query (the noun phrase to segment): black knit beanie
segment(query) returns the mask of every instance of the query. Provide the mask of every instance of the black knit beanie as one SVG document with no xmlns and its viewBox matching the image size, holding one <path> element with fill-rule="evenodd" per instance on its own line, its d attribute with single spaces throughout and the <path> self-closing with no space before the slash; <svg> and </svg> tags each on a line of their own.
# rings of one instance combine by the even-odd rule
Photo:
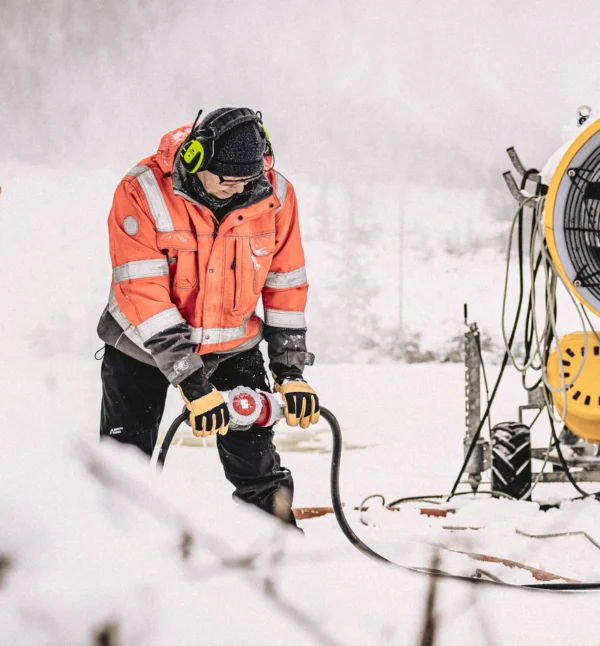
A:
<svg viewBox="0 0 600 646">
<path fill-rule="evenodd" d="M 246 122 L 228 131 L 215 141 L 215 154 L 207 166 L 207 170 L 222 177 L 248 177 L 257 175 L 263 170 L 266 142 L 259 129 L 258 125 L 253 122 Z M 213 119 L 234 108 L 221 108 L 208 114 L 201 124 L 201 128 L 207 127 Z"/>
</svg>

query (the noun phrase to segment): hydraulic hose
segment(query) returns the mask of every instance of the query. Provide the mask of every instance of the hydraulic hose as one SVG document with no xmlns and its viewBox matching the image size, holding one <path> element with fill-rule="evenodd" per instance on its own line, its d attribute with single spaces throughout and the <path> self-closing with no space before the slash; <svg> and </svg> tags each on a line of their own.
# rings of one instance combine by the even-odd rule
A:
<svg viewBox="0 0 600 646">
<path fill-rule="evenodd" d="M 342 436 L 339 424 L 332 412 L 321 406 L 321 414 L 330 427 L 333 437 L 333 443 L 330 484 L 332 503 L 336 519 L 342 531 L 354 547 L 375 560 L 382 561 L 400 569 L 447 578 L 459 579 L 472 584 L 495 586 L 499 585 L 536 590 L 564 592 L 571 591 L 588 591 L 600 589 L 600 584 L 594 583 L 546 583 L 523 585 L 514 585 L 505 583 L 501 581 L 489 581 L 482 579 L 476 579 L 461 575 L 454 575 L 437 569 L 406 566 L 391 561 L 369 547 L 357 536 L 350 526 L 344 514 L 339 488 L 339 481 L 342 444 Z"/>
<path fill-rule="evenodd" d="M 330 427 L 333 437 L 333 442 L 332 457 L 330 479 L 330 487 L 332 503 L 336 519 L 342 531 L 351 543 L 358 549 L 374 559 L 390 563 L 394 563 L 376 552 L 360 540 L 348 523 L 344 513 L 339 490 L 339 480 L 342 445 L 342 437 L 340 425 L 333 413 L 326 408 L 321 406 L 321 415 L 327 422 Z"/>
<path fill-rule="evenodd" d="M 186 410 L 177 416 L 170 426 L 161 445 L 157 459 L 157 467 L 162 470 L 165 462 L 166 456 L 175 434 L 182 423 L 188 418 L 189 414 Z"/>
<path fill-rule="evenodd" d="M 331 430 L 333 438 L 332 463 L 331 464 L 330 485 L 332 504 L 337 521 L 346 537 L 355 547 L 374 559 L 389 563 L 393 563 L 370 548 L 360 540 L 350 526 L 344 514 L 339 489 L 339 479 L 342 448 L 342 435 L 340 425 L 334 414 L 328 409 L 321 406 L 321 415 L 327 422 Z M 180 426 L 187 418 L 189 413 L 185 411 L 174 419 L 167 432 L 161 445 L 157 459 L 157 468 L 163 469 L 168 451 L 175 435 Z"/>
<path fill-rule="evenodd" d="M 366 545 L 354 532 L 346 519 L 340 497 L 339 482 L 342 447 L 342 435 L 340 425 L 333 413 L 328 409 L 321 406 L 321 415 L 329 425 L 333 438 L 333 442 L 330 481 L 330 490 L 335 517 L 342 531 L 346 537 L 355 548 L 376 561 L 383 562 L 400 569 L 439 577 L 457 579 L 472 584 L 492 586 L 502 585 L 510 587 L 550 591 L 577 591 L 596 590 L 600 589 L 600 584 L 592 583 L 548 583 L 524 585 L 514 585 L 501 582 L 482 579 L 475 579 L 467 576 L 451 574 L 437 569 L 402 565 L 389 560 Z M 162 468 L 174 436 L 178 429 L 188 416 L 188 412 L 182 412 L 173 422 L 169 428 L 161 446 L 157 460 L 157 467 Z"/>
</svg>

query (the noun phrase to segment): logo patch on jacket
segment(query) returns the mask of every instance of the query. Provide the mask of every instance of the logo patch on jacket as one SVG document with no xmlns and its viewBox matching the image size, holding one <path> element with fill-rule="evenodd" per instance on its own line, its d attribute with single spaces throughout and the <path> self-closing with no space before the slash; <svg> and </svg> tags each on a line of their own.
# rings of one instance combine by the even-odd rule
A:
<svg viewBox="0 0 600 646">
<path fill-rule="evenodd" d="M 123 222 L 123 228 L 125 232 L 129 235 L 133 236 L 137 233 L 139 229 L 139 225 L 137 220 L 134 216 L 128 215 L 130 216 L 126 216 Z"/>
<path fill-rule="evenodd" d="M 180 360 L 174 364 L 173 369 L 176 374 L 179 374 L 190 367 L 187 359 L 185 358 Z"/>
</svg>

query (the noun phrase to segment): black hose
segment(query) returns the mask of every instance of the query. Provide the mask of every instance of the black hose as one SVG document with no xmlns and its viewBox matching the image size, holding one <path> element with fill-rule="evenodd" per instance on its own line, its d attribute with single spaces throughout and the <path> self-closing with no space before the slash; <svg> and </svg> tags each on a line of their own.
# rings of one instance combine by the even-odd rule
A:
<svg viewBox="0 0 600 646">
<path fill-rule="evenodd" d="M 551 427 L 551 431 L 558 457 L 564 472 L 572 486 L 585 498 L 597 495 L 595 494 L 589 493 L 582 489 L 575 480 L 565 459 L 561 448 L 559 438 L 557 434 L 552 415 L 550 410 L 548 410 L 549 422 Z"/>
<path fill-rule="evenodd" d="M 502 585 L 510 587 L 551 591 L 600 590 L 600 584 L 588 583 L 571 584 L 567 583 L 549 583 L 526 585 L 514 585 L 473 578 L 461 575 L 455 575 L 432 568 L 405 566 L 389 560 L 366 545 L 355 533 L 350 526 L 344 514 L 339 488 L 339 481 L 342 445 L 342 435 L 339 423 L 331 411 L 321 406 L 321 414 L 330 427 L 333 438 L 333 444 L 330 481 L 332 503 L 336 519 L 342 531 L 354 547 L 371 558 L 380 562 L 384 562 L 402 570 L 439 577 L 457 579 L 472 584 L 492 586 Z M 189 414 L 184 411 L 171 424 L 161 446 L 157 460 L 157 466 L 162 469 L 166 456 L 175 434 Z"/>
<path fill-rule="evenodd" d="M 489 581 L 482 579 L 476 579 L 461 575 L 454 575 L 437 569 L 406 566 L 391 561 L 369 547 L 357 536 L 350 526 L 344 514 L 340 496 L 339 485 L 340 466 L 342 447 L 342 438 L 340 426 L 332 412 L 321 406 L 321 414 L 329 425 L 333 436 L 333 444 L 330 483 L 332 503 L 336 519 L 344 534 L 355 548 L 375 560 L 389 564 L 400 569 L 438 577 L 458 579 L 472 584 L 493 586 L 502 585 L 508 587 L 547 591 L 576 591 L 599 590 L 600 584 L 594 583 L 546 583 L 522 585 L 514 585 L 501 582 Z"/>
<path fill-rule="evenodd" d="M 350 542 L 358 549 L 372 558 L 377 560 L 396 565 L 370 548 L 358 538 L 348 523 L 344 514 L 339 491 L 339 480 L 342 445 L 342 435 L 339 423 L 331 411 L 321 406 L 321 415 L 329 424 L 333 437 L 333 445 L 330 483 L 332 503 L 336 518 L 343 532 Z M 187 411 L 183 411 L 171 424 L 161 445 L 157 459 L 157 468 L 162 469 L 164 465 L 169 448 L 178 429 L 188 416 Z"/>
<path fill-rule="evenodd" d="M 343 511 L 339 488 L 339 480 L 342 445 L 342 436 L 340 427 L 338 421 L 331 411 L 321 406 L 321 415 L 328 423 L 332 432 L 333 438 L 332 460 L 331 464 L 330 483 L 331 497 L 335 516 L 342 531 L 351 543 L 358 549 L 374 559 L 388 563 L 393 563 L 373 550 L 359 539 L 348 523 Z"/>
<path fill-rule="evenodd" d="M 177 416 L 170 426 L 161 445 L 157 459 L 157 467 L 162 470 L 165 462 L 167 453 L 172 442 L 174 436 L 181 424 L 188 418 L 189 414 L 186 410 Z"/>
</svg>

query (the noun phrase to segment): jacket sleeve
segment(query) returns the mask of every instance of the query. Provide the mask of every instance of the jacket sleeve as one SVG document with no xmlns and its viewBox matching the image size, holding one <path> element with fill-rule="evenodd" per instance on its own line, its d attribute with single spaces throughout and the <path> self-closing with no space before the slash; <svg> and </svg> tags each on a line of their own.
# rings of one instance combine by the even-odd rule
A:
<svg viewBox="0 0 600 646">
<path fill-rule="evenodd" d="M 278 379 L 284 375 L 301 377 L 304 365 L 312 365 L 315 356 L 307 352 L 305 308 L 307 300 L 308 284 L 299 225 L 297 201 L 293 187 L 281 174 L 275 173 L 275 190 L 280 202 L 276 216 L 276 234 L 274 255 L 262 294 L 265 316 L 265 329 L 264 334 L 267 341 L 271 369 Z"/>
<path fill-rule="evenodd" d="M 157 229 L 150 206 L 136 177 L 126 177 L 117 188 L 108 221 L 110 252 L 112 267 L 112 281 L 109 311 L 130 339 L 150 352 L 158 367 L 174 386 L 204 365 L 197 351 L 197 344 L 191 340 L 191 329 L 170 298 L 169 267 L 166 256 L 157 247 Z M 153 173 L 149 167 L 145 172 Z"/>
</svg>

